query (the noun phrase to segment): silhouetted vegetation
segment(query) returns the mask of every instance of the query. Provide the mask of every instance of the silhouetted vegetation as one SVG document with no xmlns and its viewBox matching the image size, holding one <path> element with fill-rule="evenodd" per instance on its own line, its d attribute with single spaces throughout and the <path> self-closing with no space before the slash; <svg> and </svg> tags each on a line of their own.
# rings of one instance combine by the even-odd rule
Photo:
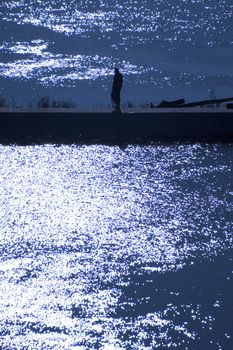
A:
<svg viewBox="0 0 233 350">
<path fill-rule="evenodd" d="M 140 105 L 135 104 L 131 101 L 124 102 L 122 105 L 123 108 L 146 108 L 151 109 L 149 108 L 164 107 L 168 108 L 171 107 L 176 107 L 180 108 L 185 107 L 200 107 L 204 108 L 213 107 L 218 108 L 222 106 L 226 108 L 232 108 L 232 103 L 228 103 L 226 106 L 226 102 L 230 102 L 233 101 L 233 97 L 229 98 L 216 98 L 217 94 L 213 88 L 209 89 L 210 98 L 207 100 L 203 100 L 192 102 L 186 103 L 184 99 L 180 99 L 173 101 L 167 101 L 163 100 L 158 104 L 154 102 L 141 103 Z M 0 97 L 0 108 L 22 108 L 26 107 L 31 108 L 65 108 L 77 108 L 77 104 L 71 101 L 63 100 L 58 100 L 52 99 L 48 96 L 44 96 L 38 99 L 31 100 L 26 106 L 16 101 L 14 97 L 7 99 L 1 96 Z M 105 106 L 101 103 L 92 106 L 93 109 L 102 109 L 106 108 L 110 109 L 113 108 L 109 105 Z"/>
<path fill-rule="evenodd" d="M 63 101 L 52 100 L 51 101 L 49 97 L 43 97 L 36 103 L 36 107 L 41 108 L 75 108 L 76 106 L 76 104 L 75 103 L 63 100 Z"/>
<path fill-rule="evenodd" d="M 10 100 L 8 100 L 2 97 L 0 97 L 0 108 L 5 108 L 3 107 L 7 108 L 7 107 L 11 108 L 15 108 L 19 107 L 16 102 L 15 98 L 12 96 Z"/>
<path fill-rule="evenodd" d="M 130 101 L 127 102 L 127 107 L 130 108 L 131 108 L 135 107 L 133 103 Z"/>
<path fill-rule="evenodd" d="M 5 99 L 1 97 L 0 98 L 0 107 L 7 107 L 7 103 Z"/>
<path fill-rule="evenodd" d="M 75 108 L 76 104 L 72 102 L 64 100 L 60 101 L 56 100 L 52 100 L 48 97 L 43 97 L 38 100 L 39 101 L 34 100 L 28 103 L 26 107 L 33 108 Z M 0 108 L 16 108 L 23 107 L 22 105 L 20 106 L 13 97 L 9 100 L 6 99 L 0 96 Z"/>
</svg>

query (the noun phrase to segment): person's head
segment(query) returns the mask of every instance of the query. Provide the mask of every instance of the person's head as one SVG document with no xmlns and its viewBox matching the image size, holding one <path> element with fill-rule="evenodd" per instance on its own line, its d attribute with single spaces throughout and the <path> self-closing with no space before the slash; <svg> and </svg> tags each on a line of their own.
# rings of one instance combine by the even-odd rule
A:
<svg viewBox="0 0 233 350">
<path fill-rule="evenodd" d="M 115 73 L 118 74 L 119 72 L 119 70 L 116 66 L 115 71 Z"/>
</svg>

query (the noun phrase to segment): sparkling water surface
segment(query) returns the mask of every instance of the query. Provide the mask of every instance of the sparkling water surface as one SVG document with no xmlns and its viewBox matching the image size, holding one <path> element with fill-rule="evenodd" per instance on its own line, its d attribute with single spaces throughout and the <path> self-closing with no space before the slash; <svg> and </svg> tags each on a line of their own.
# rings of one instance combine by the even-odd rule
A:
<svg viewBox="0 0 233 350">
<path fill-rule="evenodd" d="M 233 264 L 232 218 L 233 212 L 232 144 L 176 144 L 170 145 L 157 144 L 149 146 L 131 146 L 125 147 L 61 145 L 19 146 L 0 146 L 0 182 L 1 186 L 0 203 L 0 349 L 27 349 L 130 350 L 177 349 L 200 350 L 213 349 L 230 350 L 233 346 L 232 280 Z"/>
<path fill-rule="evenodd" d="M 12 104 L 28 104 L 42 96 L 47 95 L 52 99 L 66 99 L 74 101 L 79 106 L 105 106 L 109 104 L 113 70 L 117 64 L 124 75 L 123 102 L 137 104 L 152 102 L 158 102 L 162 99 L 183 98 L 194 100 L 209 97 L 231 96 L 233 75 L 232 70 L 233 40 L 232 36 L 233 26 L 233 5 L 231 0 L 175 0 L 171 1 L 163 0 L 123 0 L 119 1 L 105 0 L 92 0 L 88 1 L 78 0 L 63 1 L 59 0 L 9 0 L 0 2 L 0 26 L 1 30 L 0 45 L 0 69 L 1 95 L 9 100 L 13 96 Z"/>
</svg>

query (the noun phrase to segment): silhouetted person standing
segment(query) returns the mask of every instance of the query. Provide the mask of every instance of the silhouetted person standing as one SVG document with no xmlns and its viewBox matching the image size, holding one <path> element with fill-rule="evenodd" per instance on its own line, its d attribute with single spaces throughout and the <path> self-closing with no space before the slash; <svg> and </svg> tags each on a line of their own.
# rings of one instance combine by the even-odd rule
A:
<svg viewBox="0 0 233 350">
<path fill-rule="evenodd" d="M 120 73 L 118 68 L 115 68 L 115 72 L 113 80 L 112 90 L 111 97 L 115 105 L 115 107 L 118 111 L 120 108 L 120 94 L 123 83 L 123 77 L 121 73 Z"/>
</svg>

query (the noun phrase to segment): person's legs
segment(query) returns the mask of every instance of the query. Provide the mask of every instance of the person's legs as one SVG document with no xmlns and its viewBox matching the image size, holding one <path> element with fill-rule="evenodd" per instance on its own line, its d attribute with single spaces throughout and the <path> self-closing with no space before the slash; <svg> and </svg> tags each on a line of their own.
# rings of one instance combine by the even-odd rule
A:
<svg viewBox="0 0 233 350">
<path fill-rule="evenodd" d="M 116 91 L 115 91 L 111 93 L 111 96 L 112 100 L 116 107 L 120 107 L 120 92 Z"/>
<path fill-rule="evenodd" d="M 114 101 L 116 105 L 116 107 L 120 107 L 120 89 L 119 91 L 115 91 L 114 96 Z"/>
</svg>

